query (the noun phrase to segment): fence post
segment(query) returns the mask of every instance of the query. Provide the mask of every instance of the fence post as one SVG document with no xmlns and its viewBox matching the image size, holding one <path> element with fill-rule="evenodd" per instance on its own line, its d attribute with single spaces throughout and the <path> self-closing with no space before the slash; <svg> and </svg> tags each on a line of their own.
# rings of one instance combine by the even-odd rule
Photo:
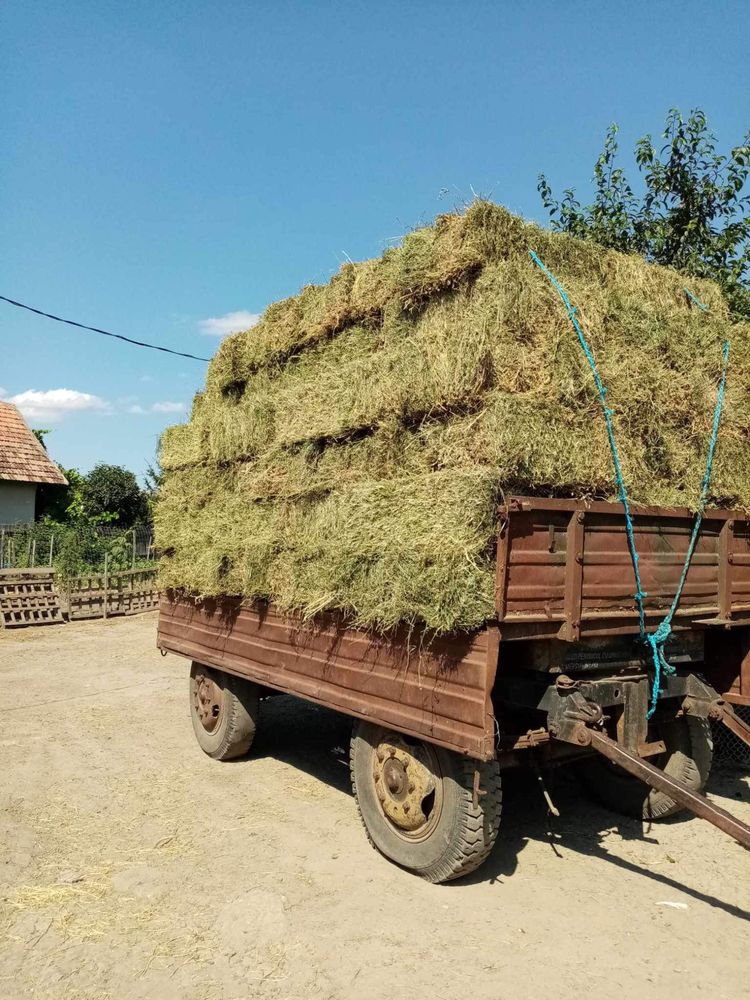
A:
<svg viewBox="0 0 750 1000">
<path fill-rule="evenodd" d="M 0 531 L 0 569 L 5 568 L 5 530 L 3 527 Z"/>
<path fill-rule="evenodd" d="M 108 551 L 105 551 L 104 562 L 104 579 L 103 608 L 103 618 L 107 620 L 108 587 L 109 585 L 109 575 L 108 568 L 109 556 Z"/>
<path fill-rule="evenodd" d="M 137 529 L 133 528 L 132 533 L 132 565 L 131 567 L 134 571 L 136 562 L 136 530 Z"/>
<path fill-rule="evenodd" d="M 31 545 L 31 550 L 30 567 L 33 568 L 35 567 L 36 551 L 36 538 L 33 538 Z"/>
<path fill-rule="evenodd" d="M 50 541 L 49 560 L 49 565 L 51 569 L 53 562 L 54 540 L 55 536 L 52 533 Z"/>
</svg>

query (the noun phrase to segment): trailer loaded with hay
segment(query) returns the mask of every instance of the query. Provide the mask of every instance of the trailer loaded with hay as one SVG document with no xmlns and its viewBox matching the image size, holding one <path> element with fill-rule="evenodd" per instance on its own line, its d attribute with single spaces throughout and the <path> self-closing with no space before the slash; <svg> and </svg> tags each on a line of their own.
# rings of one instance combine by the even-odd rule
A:
<svg viewBox="0 0 750 1000">
<path fill-rule="evenodd" d="M 660 267 L 531 225 L 494 205 L 480 201 L 411 234 L 377 260 L 345 264 L 330 282 L 268 307 L 256 328 L 224 340 L 186 424 L 169 429 L 162 442 L 163 485 L 156 513 L 162 591 L 158 645 L 191 660 L 190 703 L 195 734 L 203 751 L 220 760 L 245 754 L 253 741 L 260 699 L 284 691 L 352 716 L 351 768 L 356 801 L 369 838 L 386 857 L 434 882 L 457 878 L 486 859 L 499 829 L 502 770 L 519 764 L 575 766 L 592 792 L 614 809 L 650 820 L 688 808 L 750 847 L 750 830 L 701 794 L 711 765 L 711 720 L 721 720 L 747 742 L 750 732 L 731 707 L 750 703 L 750 327 L 732 321 L 717 286 Z"/>
</svg>

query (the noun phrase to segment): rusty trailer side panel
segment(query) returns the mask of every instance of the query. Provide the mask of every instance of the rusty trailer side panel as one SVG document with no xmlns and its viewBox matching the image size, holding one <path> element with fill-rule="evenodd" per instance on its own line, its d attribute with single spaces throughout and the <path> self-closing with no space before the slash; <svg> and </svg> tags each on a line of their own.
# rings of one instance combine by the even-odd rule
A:
<svg viewBox="0 0 750 1000">
<path fill-rule="evenodd" d="M 503 639 L 558 639 L 571 642 L 586 638 L 638 632 L 638 618 L 633 596 L 635 584 L 621 504 L 518 497 L 512 497 L 502 512 L 497 551 L 496 609 Z M 673 628 L 715 625 L 750 624 L 750 530 L 748 518 L 739 511 L 706 510 Z M 676 593 L 693 526 L 693 515 L 685 508 L 633 507 L 633 520 L 648 621 L 657 625 Z"/>
<path fill-rule="evenodd" d="M 419 636 L 400 635 L 388 640 L 341 626 L 333 615 L 316 622 L 314 628 L 266 607 L 257 609 L 239 599 L 197 602 L 166 593 L 161 601 L 158 634 L 160 648 L 274 688 L 467 754 L 487 761 L 495 756 L 494 718 L 491 700 L 499 649 L 497 630 L 492 627 L 467 636 L 434 640 L 429 647 L 419 648 Z"/>
<path fill-rule="evenodd" d="M 621 505 L 513 496 L 501 513 L 497 550 L 496 619 L 472 634 L 432 639 L 404 631 L 385 638 L 349 627 L 334 615 L 321 616 L 314 625 L 238 598 L 198 601 L 167 592 L 161 600 L 158 639 L 159 647 L 202 663 L 483 760 L 495 756 L 496 730 L 492 696 L 502 641 L 560 640 L 567 642 L 638 633 L 638 617 L 633 598 L 634 582 Z M 736 704 L 750 704 L 750 531 L 747 517 L 738 512 L 707 510 L 673 627 L 705 630 L 706 667 L 714 682 Z M 634 523 L 649 625 L 656 625 L 669 607 L 677 588 L 694 520 L 688 509 L 633 508 Z"/>
</svg>

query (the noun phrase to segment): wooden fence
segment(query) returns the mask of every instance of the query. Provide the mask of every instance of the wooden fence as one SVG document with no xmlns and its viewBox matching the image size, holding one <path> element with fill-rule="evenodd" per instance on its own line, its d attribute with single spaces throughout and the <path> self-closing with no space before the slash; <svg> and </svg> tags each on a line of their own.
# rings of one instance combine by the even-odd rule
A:
<svg viewBox="0 0 750 1000">
<path fill-rule="evenodd" d="M 37 624 L 62 623 L 65 619 L 75 620 L 131 614 L 157 609 L 159 597 L 155 569 L 94 573 L 57 581 L 53 572 L 46 569 L 16 569 L 0 570 L 0 628 Z"/>
<path fill-rule="evenodd" d="M 123 571 L 112 573 L 91 573 L 66 580 L 63 585 L 61 596 L 63 612 L 69 620 L 75 620 L 118 615 L 129 615 L 158 608 L 159 597 L 156 581 L 156 569 Z"/>
<path fill-rule="evenodd" d="M 54 585 L 54 575 L 48 569 L 0 570 L 0 628 L 37 624 L 50 624 L 63 621 L 61 610 L 59 594 Z"/>
</svg>

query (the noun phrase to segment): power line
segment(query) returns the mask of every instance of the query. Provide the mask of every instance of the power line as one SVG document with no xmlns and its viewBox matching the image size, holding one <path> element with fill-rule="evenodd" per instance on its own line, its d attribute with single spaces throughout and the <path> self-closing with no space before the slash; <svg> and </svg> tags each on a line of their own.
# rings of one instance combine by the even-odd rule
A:
<svg viewBox="0 0 750 1000">
<path fill-rule="evenodd" d="M 178 351 L 162 346 L 143 342 L 115 333 L 83 324 L 51 314 L 1 295 L 0 300 L 17 307 L 47 318 L 82 329 L 100 334 L 138 346 L 198 361 L 209 362 L 209 359 Z"/>
</svg>

